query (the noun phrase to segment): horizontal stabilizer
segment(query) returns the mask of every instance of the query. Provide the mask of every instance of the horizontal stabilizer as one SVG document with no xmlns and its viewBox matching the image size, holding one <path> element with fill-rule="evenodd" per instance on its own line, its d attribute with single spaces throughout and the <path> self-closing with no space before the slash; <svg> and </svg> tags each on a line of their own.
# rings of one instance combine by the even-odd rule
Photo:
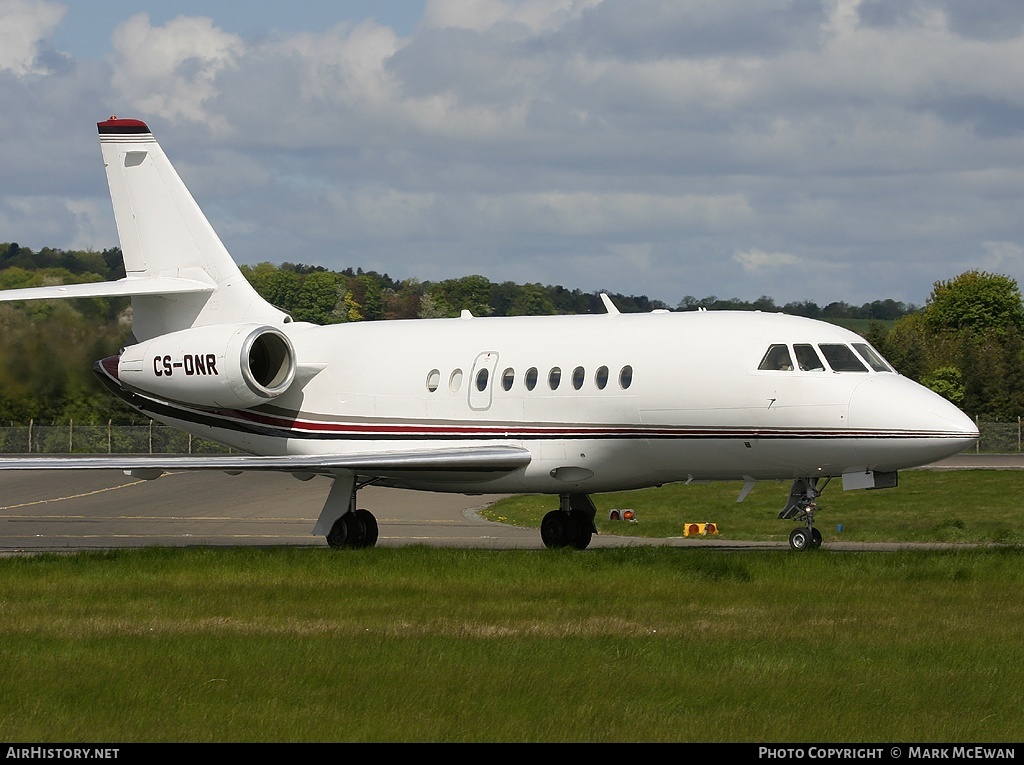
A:
<svg viewBox="0 0 1024 765">
<path fill-rule="evenodd" d="M 166 277 L 130 277 L 114 281 L 98 282 L 4 290 L 0 290 L 0 301 L 104 297 L 129 297 L 147 295 L 162 295 L 211 292 L 215 289 L 213 285 L 194 280 Z"/>
</svg>

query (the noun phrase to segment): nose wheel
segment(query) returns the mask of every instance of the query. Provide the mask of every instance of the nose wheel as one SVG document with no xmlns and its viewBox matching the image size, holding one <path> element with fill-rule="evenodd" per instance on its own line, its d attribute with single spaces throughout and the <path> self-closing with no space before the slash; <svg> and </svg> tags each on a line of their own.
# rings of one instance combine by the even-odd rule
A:
<svg viewBox="0 0 1024 765">
<path fill-rule="evenodd" d="M 822 543 L 822 534 L 813 526 L 809 528 L 800 527 L 793 530 L 790 535 L 789 540 L 790 547 L 796 551 L 801 551 L 820 547 Z"/>
</svg>

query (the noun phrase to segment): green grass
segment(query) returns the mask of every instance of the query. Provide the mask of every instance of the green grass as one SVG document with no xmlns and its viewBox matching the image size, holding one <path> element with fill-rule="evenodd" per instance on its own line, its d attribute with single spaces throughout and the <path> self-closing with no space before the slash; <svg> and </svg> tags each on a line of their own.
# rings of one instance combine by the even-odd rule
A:
<svg viewBox="0 0 1024 765">
<path fill-rule="evenodd" d="M 900 474 L 897 489 L 843 492 L 840 480 L 833 481 L 820 498 L 816 522 L 826 541 L 872 542 L 888 541 L 972 543 L 1024 543 L 1024 516 L 1020 502 L 1022 478 L 1018 471 L 982 470 L 950 471 L 907 471 Z M 674 484 L 655 489 L 592 496 L 597 506 L 598 533 L 661 538 L 683 536 L 684 524 L 711 521 L 718 525 L 720 539 L 786 541 L 795 523 L 776 519 L 787 500 L 790 482 L 760 482 L 741 504 L 736 501 L 742 488 L 740 481 L 693 485 Z M 551 497 L 535 496 L 509 497 L 486 510 L 486 517 L 517 525 L 538 527 L 544 514 L 558 505 Z M 608 521 L 608 511 L 614 508 L 635 510 L 638 522 Z"/>
<path fill-rule="evenodd" d="M 324 549 L 157 549 L 0 559 L 0 738 L 10 741 L 115 742 L 152 741 L 1017 741 L 1024 735 L 1024 600 L 1024 561 L 1017 547 L 883 553 L 757 551 L 739 552 L 642 546 L 580 552 L 536 550 L 496 551 L 410 547 L 338 552 Z"/>
</svg>

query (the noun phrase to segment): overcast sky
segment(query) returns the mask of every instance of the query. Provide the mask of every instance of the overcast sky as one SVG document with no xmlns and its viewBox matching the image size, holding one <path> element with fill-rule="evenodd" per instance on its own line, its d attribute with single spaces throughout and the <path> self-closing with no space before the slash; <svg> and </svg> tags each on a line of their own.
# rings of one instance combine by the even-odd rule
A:
<svg viewBox="0 0 1024 765">
<path fill-rule="evenodd" d="M 1024 280 L 1024 1 L 1003 0 L 399 0 L 393 2 L 100 0 L 81 2 L 0 0 L 0 239 L 28 246 L 101 249 L 118 244 L 94 124 L 112 115 L 146 120 L 237 261 L 360 267 L 428 281 L 480 273 L 487 278 L 647 295 L 675 306 L 684 295 L 855 302 L 889 298 L 923 305 L 934 282 L 976 267 Z"/>
</svg>

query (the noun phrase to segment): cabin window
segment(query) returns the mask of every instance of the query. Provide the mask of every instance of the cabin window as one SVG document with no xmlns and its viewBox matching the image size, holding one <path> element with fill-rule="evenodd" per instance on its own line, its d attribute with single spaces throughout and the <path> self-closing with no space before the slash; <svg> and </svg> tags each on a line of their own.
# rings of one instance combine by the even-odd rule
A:
<svg viewBox="0 0 1024 765">
<path fill-rule="evenodd" d="M 585 371 L 583 367 L 576 367 L 573 372 L 572 383 L 574 389 L 579 390 L 582 388 L 585 380 Z"/>
<path fill-rule="evenodd" d="M 429 371 L 426 382 L 426 386 L 429 392 L 433 393 L 438 389 L 440 382 L 440 373 L 438 369 Z"/>
<path fill-rule="evenodd" d="M 758 367 L 759 370 L 783 371 L 793 371 L 793 365 L 788 346 L 784 344 L 773 344 L 769 348 L 762 359 Z"/>
<path fill-rule="evenodd" d="M 449 389 L 454 393 L 460 390 L 463 378 L 463 373 L 461 369 L 457 369 L 452 372 L 449 381 Z"/>
<path fill-rule="evenodd" d="M 860 372 L 865 373 L 869 371 L 848 346 L 841 344 L 818 344 L 829 365 L 835 372 Z"/>
<path fill-rule="evenodd" d="M 619 377 L 619 384 L 622 389 L 628 389 L 631 385 L 633 374 L 633 370 L 630 365 L 626 365 L 621 369 Z"/>
<path fill-rule="evenodd" d="M 794 350 L 800 370 L 805 371 L 824 371 L 824 366 L 820 358 L 811 344 L 795 344 Z"/>
<path fill-rule="evenodd" d="M 893 370 L 877 352 L 873 347 L 866 343 L 852 343 L 853 347 L 875 372 L 892 372 Z"/>
<path fill-rule="evenodd" d="M 490 381 L 490 371 L 486 367 L 478 370 L 472 382 L 473 387 L 480 392 L 486 391 Z M 598 390 L 606 390 L 611 374 L 607 366 L 602 365 L 594 373 L 594 383 Z M 581 390 L 586 383 L 587 371 L 582 365 L 573 369 L 571 376 L 572 387 L 576 390 Z M 539 381 L 539 370 L 535 367 L 531 367 L 523 374 L 523 384 L 528 391 L 535 390 Z M 516 370 L 510 366 L 501 373 L 500 382 L 502 389 L 506 391 L 512 390 L 515 384 Z M 618 378 L 620 388 L 624 390 L 631 387 L 633 376 L 633 368 L 629 364 L 621 368 Z M 456 393 L 461 389 L 464 374 L 462 369 L 455 369 L 449 377 L 448 386 L 452 393 Z M 562 378 L 562 371 L 560 367 L 552 367 L 548 374 L 548 386 L 552 391 L 559 390 Z M 432 393 L 440 388 L 441 374 L 438 369 L 433 369 L 427 374 L 426 381 L 427 390 Z M 810 346 L 803 346 L 816 361 L 818 357 Z M 775 346 L 786 349 L 784 345 Z"/>
</svg>

